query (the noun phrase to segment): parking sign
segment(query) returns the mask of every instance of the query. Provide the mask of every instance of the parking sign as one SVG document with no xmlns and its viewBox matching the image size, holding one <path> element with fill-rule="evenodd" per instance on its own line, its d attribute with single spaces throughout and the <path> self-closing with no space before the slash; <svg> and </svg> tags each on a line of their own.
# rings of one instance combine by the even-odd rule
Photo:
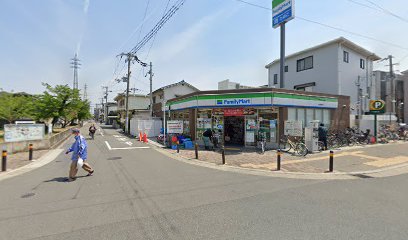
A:
<svg viewBox="0 0 408 240">
<path fill-rule="evenodd" d="M 385 102 L 382 100 L 370 100 L 369 107 L 370 113 L 373 114 L 384 113 L 385 111 Z"/>
</svg>

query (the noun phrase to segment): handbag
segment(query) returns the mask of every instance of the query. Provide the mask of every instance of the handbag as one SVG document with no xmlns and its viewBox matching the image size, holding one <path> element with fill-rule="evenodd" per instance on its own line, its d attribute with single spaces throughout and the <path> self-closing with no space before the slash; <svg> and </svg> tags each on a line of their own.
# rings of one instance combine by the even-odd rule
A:
<svg viewBox="0 0 408 240">
<path fill-rule="evenodd" d="M 77 162 L 77 166 L 78 168 L 82 168 L 82 167 L 84 163 L 83 159 L 82 158 L 78 158 Z"/>
</svg>

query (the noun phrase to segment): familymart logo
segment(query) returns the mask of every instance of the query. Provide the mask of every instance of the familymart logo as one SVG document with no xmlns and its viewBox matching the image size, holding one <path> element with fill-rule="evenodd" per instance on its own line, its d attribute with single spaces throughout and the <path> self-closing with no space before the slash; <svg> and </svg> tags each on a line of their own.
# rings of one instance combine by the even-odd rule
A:
<svg viewBox="0 0 408 240">
<path fill-rule="evenodd" d="M 251 99 L 246 99 L 240 98 L 242 99 L 217 99 L 216 101 L 217 105 L 250 105 L 251 103 Z"/>
</svg>

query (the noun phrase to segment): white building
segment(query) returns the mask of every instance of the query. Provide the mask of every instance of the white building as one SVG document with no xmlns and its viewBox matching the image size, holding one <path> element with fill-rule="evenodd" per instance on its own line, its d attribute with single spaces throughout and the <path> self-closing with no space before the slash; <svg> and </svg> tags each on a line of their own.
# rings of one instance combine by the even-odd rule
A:
<svg viewBox="0 0 408 240">
<path fill-rule="evenodd" d="M 275 60 L 266 66 L 268 70 L 268 86 L 273 87 L 333 94 L 351 96 L 351 103 L 352 113 L 357 114 L 360 106 L 359 103 L 362 102 L 362 113 L 368 105 L 368 99 L 375 95 L 375 90 L 373 86 L 372 74 L 373 70 L 373 61 L 378 61 L 380 57 L 356 44 L 342 37 L 296 53 L 286 56 L 284 83 L 280 83 L 280 68 L 279 59 Z"/>
<path fill-rule="evenodd" d="M 172 99 L 178 97 L 195 92 L 199 91 L 200 90 L 183 80 L 182 81 L 168 85 L 167 85 L 156 90 L 152 92 L 153 98 L 153 116 L 162 118 L 163 114 L 162 110 L 163 102 L 166 100 Z"/>
<path fill-rule="evenodd" d="M 140 118 L 149 118 L 149 114 L 150 110 L 149 111 L 150 100 L 148 96 L 140 94 L 129 94 L 129 101 L 128 99 L 129 107 L 129 113 L 133 115 L 133 117 Z M 120 121 L 123 123 L 125 122 L 126 114 L 125 115 L 126 109 L 126 95 L 124 94 L 118 94 L 114 99 L 117 103 L 117 111 L 120 117 Z"/>
<path fill-rule="evenodd" d="M 218 90 L 223 90 L 240 89 L 249 89 L 254 88 L 256 87 L 245 86 L 240 84 L 240 83 L 229 81 L 231 80 L 228 79 L 218 82 Z"/>
</svg>

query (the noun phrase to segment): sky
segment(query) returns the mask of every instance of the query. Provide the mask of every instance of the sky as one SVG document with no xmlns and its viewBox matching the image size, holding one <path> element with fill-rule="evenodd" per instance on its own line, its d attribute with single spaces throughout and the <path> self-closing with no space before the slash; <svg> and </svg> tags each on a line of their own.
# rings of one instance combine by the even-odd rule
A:
<svg viewBox="0 0 408 240">
<path fill-rule="evenodd" d="M 92 104 L 99 103 L 102 97 L 102 86 L 109 86 L 109 102 L 126 88 L 125 82 L 117 83 L 115 79 L 123 77 L 126 72 L 125 62 L 116 55 L 131 50 L 156 24 L 164 14 L 167 4 L 169 9 L 177 0 L 0 0 L 0 88 L 7 91 L 35 93 L 40 93 L 45 90 L 41 83 L 73 85 L 73 71 L 70 67 L 70 60 L 77 52 L 82 64 L 79 70 L 79 86 L 82 90 L 87 83 L 87 94 Z M 267 84 L 267 71 L 264 66 L 279 56 L 279 29 L 272 29 L 271 11 L 246 4 L 236 0 L 186 0 L 184 4 L 176 13 L 160 30 L 154 39 L 147 43 L 136 55 L 143 61 L 153 63 L 153 89 L 179 81 L 184 80 L 202 90 L 217 89 L 217 82 L 227 79 L 249 86 L 258 86 Z M 286 25 L 286 50 L 288 54 L 343 36 L 384 58 L 391 54 L 399 65 L 395 66 L 397 71 L 408 70 L 408 2 L 404 0 L 310 0 L 304 1 L 296 0 L 296 18 Z M 148 94 L 149 90 L 149 78 L 145 76 L 148 70 L 135 63 L 132 68 L 131 88 L 137 88 L 136 93 Z M 271 8 L 271 0 L 244 0 L 267 8 Z M 385 62 L 375 64 L 375 69 L 386 70 Z M 333 29 L 322 24 L 337 28 Z"/>
</svg>

